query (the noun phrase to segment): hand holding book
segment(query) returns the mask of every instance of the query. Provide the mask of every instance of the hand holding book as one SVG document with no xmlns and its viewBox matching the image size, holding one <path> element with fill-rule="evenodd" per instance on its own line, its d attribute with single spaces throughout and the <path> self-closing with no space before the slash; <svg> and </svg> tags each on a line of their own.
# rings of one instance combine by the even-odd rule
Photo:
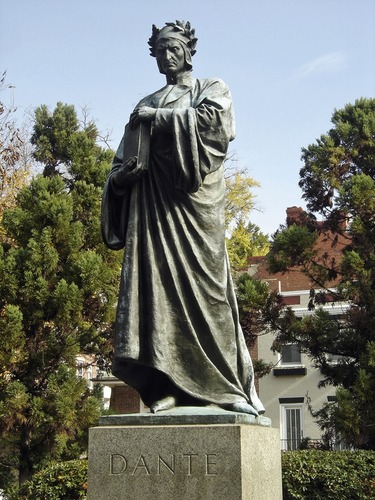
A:
<svg viewBox="0 0 375 500">
<path fill-rule="evenodd" d="M 129 121 L 131 129 L 135 129 L 140 123 L 145 122 L 150 122 L 154 120 L 156 115 L 156 111 L 158 111 L 154 108 L 145 106 L 141 106 L 141 107 L 135 109 L 130 116 L 130 121 Z"/>
<path fill-rule="evenodd" d="M 118 186 L 116 187 L 122 188 L 137 181 L 143 174 L 145 170 L 142 164 L 138 164 L 138 158 L 135 156 L 130 158 L 113 174 L 112 178 L 113 182 Z"/>
</svg>

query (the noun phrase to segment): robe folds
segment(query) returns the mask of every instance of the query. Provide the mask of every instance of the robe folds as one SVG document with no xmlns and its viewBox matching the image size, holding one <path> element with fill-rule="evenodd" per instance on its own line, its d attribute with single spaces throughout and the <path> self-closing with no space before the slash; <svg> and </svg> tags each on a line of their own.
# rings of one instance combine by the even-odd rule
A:
<svg viewBox="0 0 375 500">
<path fill-rule="evenodd" d="M 116 317 L 113 374 L 140 392 L 143 401 L 148 406 L 177 389 L 187 405 L 190 397 L 205 404 L 227 405 L 237 402 L 248 402 L 259 411 L 264 411 L 255 391 L 253 368 L 239 322 L 237 306 L 226 253 L 224 204 L 225 184 L 223 166 L 229 143 L 234 137 L 234 119 L 230 91 L 220 79 L 191 80 L 188 85 L 169 85 L 143 99 L 137 106 L 148 106 L 158 109 L 152 124 L 148 168 L 137 182 L 119 188 L 113 181 L 113 175 L 121 166 L 125 155 L 123 138 L 120 144 L 104 189 L 102 208 L 102 234 L 107 247 L 117 250 L 124 248 L 124 256 Z"/>
</svg>

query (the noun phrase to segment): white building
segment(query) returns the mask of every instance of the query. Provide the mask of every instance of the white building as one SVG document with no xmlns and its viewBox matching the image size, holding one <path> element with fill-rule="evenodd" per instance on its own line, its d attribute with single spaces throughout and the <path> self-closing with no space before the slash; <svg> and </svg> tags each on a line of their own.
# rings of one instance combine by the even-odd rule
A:
<svg viewBox="0 0 375 500">
<path fill-rule="evenodd" d="M 309 403 L 314 411 L 320 409 L 324 403 L 335 401 L 335 387 L 319 388 L 319 384 L 323 379 L 319 369 L 315 368 L 307 355 L 301 353 L 297 345 L 290 344 L 282 346 L 281 352 L 274 352 L 270 349 L 276 336 L 272 333 L 258 336 L 258 358 L 272 364 L 273 368 L 270 373 L 259 380 L 259 391 L 260 397 L 266 409 L 266 416 L 270 417 L 274 427 L 279 427 L 281 448 L 285 450 L 295 449 L 299 447 L 303 439 L 308 438 L 313 441 L 321 439 L 321 431 L 316 423 L 309 410 Z M 281 294 L 284 304 L 292 308 L 297 316 L 302 317 L 312 313 L 308 307 L 311 289 L 318 291 L 298 267 L 287 273 L 271 274 L 267 269 L 264 257 L 250 257 L 248 271 L 251 276 L 267 282 L 271 290 L 275 290 Z M 331 245 L 335 235 L 324 234 L 318 241 L 317 248 L 322 254 L 328 254 L 338 260 L 341 258 L 341 252 L 347 241 L 335 237 L 335 244 Z M 340 317 L 347 308 L 348 304 L 333 302 L 327 303 L 324 307 L 332 316 Z M 287 224 L 297 221 L 303 210 L 298 207 L 287 208 Z M 331 363 L 337 362 L 333 355 Z M 328 302 L 331 297 L 327 296 Z"/>
</svg>

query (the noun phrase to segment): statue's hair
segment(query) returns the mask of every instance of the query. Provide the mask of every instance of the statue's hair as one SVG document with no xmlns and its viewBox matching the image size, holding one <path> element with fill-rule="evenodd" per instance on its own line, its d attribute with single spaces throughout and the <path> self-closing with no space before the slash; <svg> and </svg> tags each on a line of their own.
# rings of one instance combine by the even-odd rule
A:
<svg viewBox="0 0 375 500">
<path fill-rule="evenodd" d="M 190 50 L 191 56 L 193 56 L 196 52 L 195 48 L 198 39 L 195 36 L 195 29 L 191 27 L 190 22 L 179 21 L 177 19 L 175 23 L 169 22 L 165 23 L 164 27 L 160 29 L 153 25 L 152 28 L 152 35 L 147 43 L 150 47 L 150 54 L 152 57 L 156 57 L 156 43 L 158 39 L 162 34 L 161 32 L 168 29 L 169 32 L 173 31 L 177 33 L 179 39 L 184 39 L 184 41 Z"/>
</svg>

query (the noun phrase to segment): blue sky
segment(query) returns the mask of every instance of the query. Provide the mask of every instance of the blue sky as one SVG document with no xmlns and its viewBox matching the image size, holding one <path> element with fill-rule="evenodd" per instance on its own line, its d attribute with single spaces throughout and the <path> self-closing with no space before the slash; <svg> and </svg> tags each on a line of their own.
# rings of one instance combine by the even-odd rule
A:
<svg viewBox="0 0 375 500">
<path fill-rule="evenodd" d="M 253 212 L 251 219 L 266 233 L 272 234 L 284 220 L 287 206 L 304 205 L 298 185 L 301 150 L 330 129 L 332 112 L 361 97 L 374 97 L 375 83 L 375 0 L 191 0 L 183 2 L 176 0 L 0 0 L 0 72 L 7 70 L 7 82 L 15 85 L 14 98 L 19 116 L 44 103 L 53 109 L 58 101 L 89 109 L 100 130 L 111 132 L 112 148 L 116 148 L 130 113 L 139 99 L 164 85 L 164 77 L 158 73 L 155 60 L 149 56 L 147 43 L 153 23 L 160 27 L 166 22 L 178 19 L 189 20 L 195 28 L 198 39 L 197 52 L 193 59 L 195 77 L 220 77 L 230 86 L 235 107 L 237 136 L 230 149 L 237 155 L 238 164 L 262 185 L 256 191 L 258 211 Z"/>
</svg>

